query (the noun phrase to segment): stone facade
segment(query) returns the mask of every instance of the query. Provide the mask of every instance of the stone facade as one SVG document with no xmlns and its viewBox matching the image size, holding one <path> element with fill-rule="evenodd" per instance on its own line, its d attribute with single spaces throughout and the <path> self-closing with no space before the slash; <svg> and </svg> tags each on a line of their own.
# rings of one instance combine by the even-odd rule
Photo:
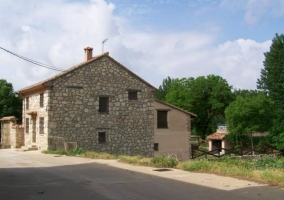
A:
<svg viewBox="0 0 284 200">
<path fill-rule="evenodd" d="M 89 61 L 74 67 L 44 82 L 30 87 L 19 91 L 24 98 L 23 109 L 23 117 L 24 125 L 27 126 L 27 120 L 29 123 L 29 133 L 25 132 L 25 144 L 32 144 L 36 143 L 39 149 L 48 149 L 48 137 L 63 137 L 66 142 L 77 142 L 79 147 L 90 150 L 119 154 L 134 155 L 153 156 L 154 132 L 154 109 L 153 94 L 156 89 L 120 64 L 106 54 L 104 54 L 100 57 L 96 57 Z M 99 112 L 100 97 L 108 97 L 108 112 Z M 44 117 L 44 134 L 39 134 L 39 119 Z M 129 92 L 133 92 L 137 93 L 137 99 L 133 100 L 129 100 Z M 44 94 L 44 107 L 40 107 L 40 94 Z M 104 142 L 100 141 L 100 134 L 104 135 Z M 29 105 L 27 110 L 27 100 Z"/>
<path fill-rule="evenodd" d="M 43 149 L 47 149 L 48 145 L 47 146 L 48 136 L 48 113 L 47 111 L 49 99 L 49 90 L 41 90 L 31 94 L 27 94 L 23 99 L 23 124 L 25 127 L 24 134 L 25 132 L 25 145 L 37 145 L 41 151 L 42 148 Z M 42 117 L 43 119 L 43 131 L 40 130 L 40 125 L 41 127 L 40 121 Z M 43 99 L 42 103 L 44 104 L 40 105 L 40 102 L 41 94 Z"/>
<path fill-rule="evenodd" d="M 19 91 L 24 100 L 23 105 L 23 124 L 25 127 L 25 145 L 32 145 L 36 144 L 39 149 L 43 150 L 59 146 L 56 141 L 67 142 L 77 142 L 78 146 L 84 149 L 115 154 L 133 155 L 154 156 L 154 140 L 155 130 L 154 126 L 155 120 L 155 109 L 153 96 L 156 88 L 151 85 L 110 57 L 107 52 L 92 58 L 92 48 L 85 48 L 85 62 L 70 68 L 59 74 L 46 80 L 28 87 L 24 88 Z M 183 126 L 187 131 L 186 135 L 187 147 L 188 152 L 190 121 L 190 113 L 186 113 Z M 179 126 L 175 126 L 177 130 Z"/>
<path fill-rule="evenodd" d="M 55 80 L 50 95 L 49 124 L 49 136 L 55 136 L 64 137 L 66 141 L 73 142 L 78 142 L 78 146 L 85 149 L 120 154 L 153 156 L 153 102 L 152 97 L 153 88 L 138 79 L 118 64 L 108 57 L 104 57 L 99 60 L 94 61 Z M 99 97 L 109 97 L 109 111 L 106 113 L 99 113 Z M 128 90 L 138 91 L 138 100 L 128 100 Z M 98 138 L 100 133 L 106 133 L 106 143 L 99 143 Z"/>
<path fill-rule="evenodd" d="M 24 127 L 21 125 L 16 124 L 17 120 L 15 117 L 11 116 L 9 117 L 5 117 L 1 119 L 0 118 L 1 124 L 1 148 L 18 148 L 24 145 Z"/>
</svg>

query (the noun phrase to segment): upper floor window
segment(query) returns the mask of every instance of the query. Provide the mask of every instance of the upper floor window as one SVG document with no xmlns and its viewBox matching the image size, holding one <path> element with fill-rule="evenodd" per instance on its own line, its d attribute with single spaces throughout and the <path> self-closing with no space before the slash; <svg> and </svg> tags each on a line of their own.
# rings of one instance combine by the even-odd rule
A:
<svg viewBox="0 0 284 200">
<path fill-rule="evenodd" d="M 41 93 L 40 96 L 40 106 L 41 108 L 44 107 L 44 93 Z"/>
<path fill-rule="evenodd" d="M 44 119 L 45 118 L 41 117 L 39 119 L 39 130 L 40 134 L 44 134 Z"/>
<path fill-rule="evenodd" d="M 99 112 L 109 112 L 109 97 L 99 97 Z"/>
<path fill-rule="evenodd" d="M 135 91 L 128 91 L 128 99 L 131 100 L 137 100 L 138 99 L 138 95 L 136 94 L 139 92 Z"/>
<path fill-rule="evenodd" d="M 29 118 L 26 118 L 26 119 L 25 123 L 26 121 L 25 127 L 26 125 L 25 129 L 26 127 L 26 133 L 29 133 Z"/>
<path fill-rule="evenodd" d="M 157 128 L 168 128 L 167 115 L 168 111 L 157 111 Z"/>
<path fill-rule="evenodd" d="M 28 111 L 29 107 L 29 97 L 26 97 L 26 108 Z"/>
</svg>

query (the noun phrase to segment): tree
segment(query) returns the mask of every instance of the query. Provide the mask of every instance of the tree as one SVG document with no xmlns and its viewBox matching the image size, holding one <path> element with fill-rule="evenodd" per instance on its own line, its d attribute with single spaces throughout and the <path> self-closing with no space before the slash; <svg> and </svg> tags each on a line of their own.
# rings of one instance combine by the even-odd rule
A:
<svg viewBox="0 0 284 200">
<path fill-rule="evenodd" d="M 6 80 L 0 79 L 0 118 L 7 116 L 15 116 L 20 122 L 22 118 L 22 101 L 21 97 L 16 97 L 12 84 L 7 82 Z"/>
<path fill-rule="evenodd" d="M 271 109 L 273 105 L 273 101 L 267 97 L 265 93 L 261 92 L 256 95 L 243 97 L 241 96 L 237 96 L 236 100 L 229 105 L 225 110 L 226 122 L 229 133 L 227 137 L 230 141 L 236 145 L 240 145 L 241 143 L 246 141 L 250 135 L 251 141 L 252 149 L 254 149 L 252 135 L 255 132 L 265 132 L 269 130 L 271 123 L 271 116 L 272 114 Z"/>
<path fill-rule="evenodd" d="M 165 101 L 165 97 L 168 92 L 170 87 L 171 87 L 171 84 L 177 79 L 171 78 L 168 76 L 167 78 L 163 80 L 162 85 L 160 85 L 158 90 L 155 94 L 155 98 L 157 98 L 157 99 Z"/>
<path fill-rule="evenodd" d="M 196 132 L 198 134 L 204 138 L 209 134 L 216 131 L 217 124 L 224 123 L 225 121 L 225 117 L 224 110 L 234 99 L 231 89 L 226 80 L 219 76 L 213 75 L 209 75 L 206 77 L 202 76 L 195 78 L 188 78 L 178 79 L 172 84 L 166 97 L 166 101 L 172 104 L 182 108 L 197 115 L 199 117 L 193 121 L 192 125 Z"/>
<path fill-rule="evenodd" d="M 278 35 L 277 33 L 275 37 L 272 41 L 269 52 L 264 53 L 265 57 L 264 63 L 264 69 L 261 70 L 261 74 L 260 79 L 257 80 L 257 88 L 262 91 L 267 92 L 270 98 L 274 101 L 274 105 L 273 112 L 274 112 L 272 129 L 270 129 L 269 134 L 272 140 L 274 145 L 280 150 L 284 150 L 284 34 Z"/>
<path fill-rule="evenodd" d="M 260 93 L 259 92 L 258 90 L 254 90 L 240 89 L 234 89 L 233 93 L 236 97 L 238 96 L 245 97 L 243 98 L 248 97 L 256 96 Z"/>
</svg>

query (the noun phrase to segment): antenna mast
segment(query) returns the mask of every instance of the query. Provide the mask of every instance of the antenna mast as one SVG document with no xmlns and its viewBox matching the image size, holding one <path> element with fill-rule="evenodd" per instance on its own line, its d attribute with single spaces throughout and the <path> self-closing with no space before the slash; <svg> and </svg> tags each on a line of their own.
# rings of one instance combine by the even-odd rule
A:
<svg viewBox="0 0 284 200">
<path fill-rule="evenodd" d="M 104 43 L 109 39 L 106 39 L 102 41 L 102 53 L 104 53 Z"/>
</svg>

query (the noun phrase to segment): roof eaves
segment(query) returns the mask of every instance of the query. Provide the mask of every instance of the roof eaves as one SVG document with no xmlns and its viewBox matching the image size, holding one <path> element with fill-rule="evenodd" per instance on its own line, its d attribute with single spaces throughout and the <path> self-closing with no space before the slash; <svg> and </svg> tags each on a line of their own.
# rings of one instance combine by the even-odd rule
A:
<svg viewBox="0 0 284 200">
<path fill-rule="evenodd" d="M 87 61 L 85 61 L 69 68 L 60 73 L 53 76 L 49 78 L 32 85 L 26 87 L 19 90 L 19 94 L 24 93 L 38 86 L 51 86 L 50 83 L 58 78 L 59 78 L 64 75 L 69 73 L 87 64 L 105 56 L 108 56 L 109 54 L 109 52 L 107 52 L 100 55 L 94 57 Z"/>
<path fill-rule="evenodd" d="M 197 115 L 182 109 L 173 105 L 160 100 L 156 99 L 153 100 L 163 104 L 167 105 L 178 110 L 190 115 L 195 118 L 198 118 Z"/>
<path fill-rule="evenodd" d="M 155 92 L 156 90 L 157 92 L 157 88 L 152 85 L 143 79 L 139 76 L 133 72 L 117 61 L 111 57 L 112 56 L 107 55 L 108 58 L 112 60 L 112 61 L 116 63 L 121 67 L 134 76 L 147 85 L 153 88 Z"/>
</svg>

